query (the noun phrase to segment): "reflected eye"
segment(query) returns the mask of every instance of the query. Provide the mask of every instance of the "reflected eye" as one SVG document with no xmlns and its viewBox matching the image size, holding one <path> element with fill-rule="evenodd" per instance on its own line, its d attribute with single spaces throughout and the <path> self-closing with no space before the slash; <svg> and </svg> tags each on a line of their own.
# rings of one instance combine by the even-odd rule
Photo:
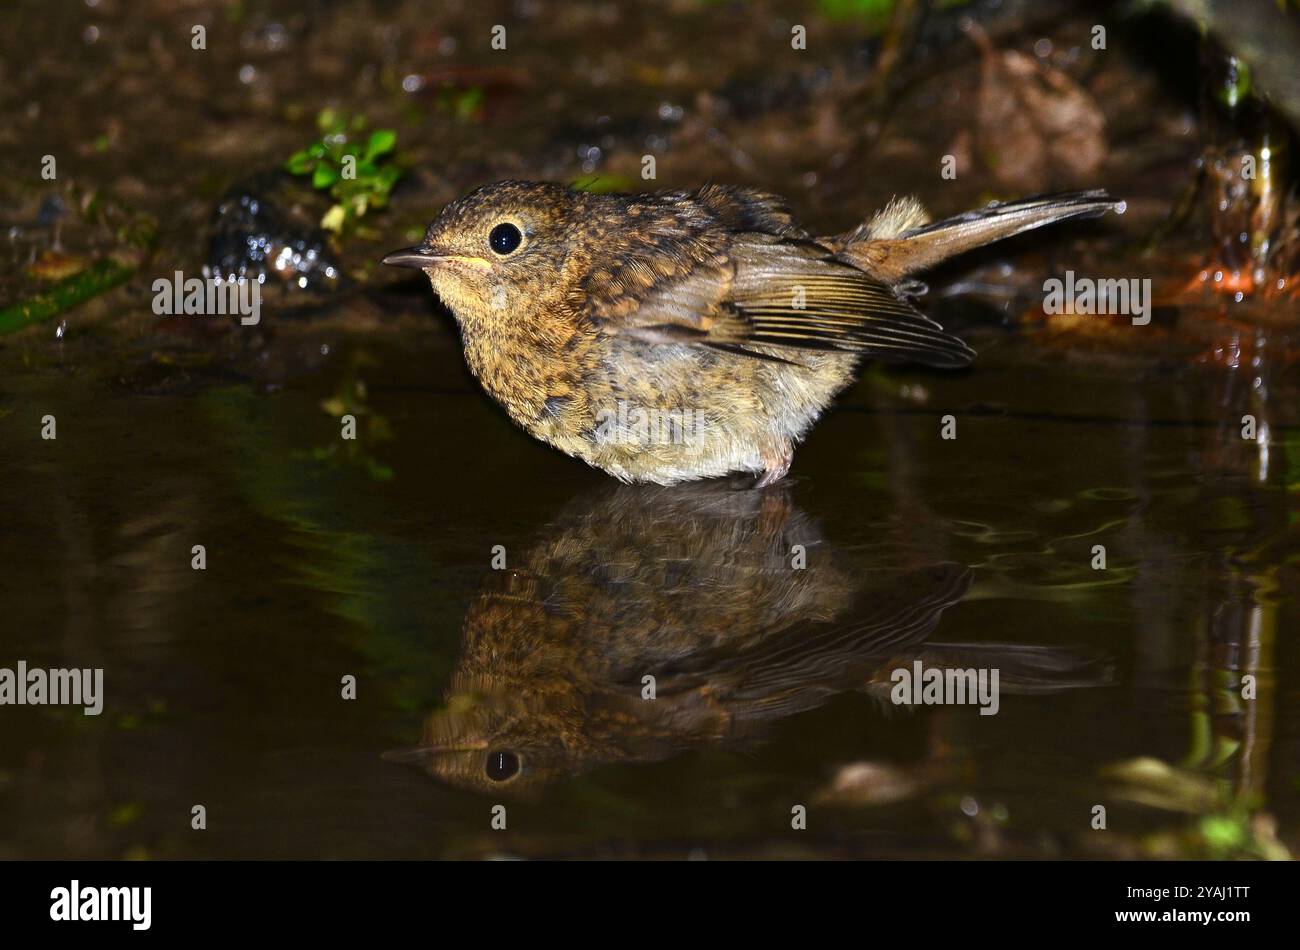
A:
<svg viewBox="0 0 1300 950">
<path fill-rule="evenodd" d="M 520 766 L 520 759 L 511 751 L 501 750 L 490 752 L 486 761 L 485 770 L 488 777 L 493 781 L 499 782 L 507 780 L 518 773 Z"/>
<path fill-rule="evenodd" d="M 489 235 L 489 245 L 494 252 L 500 255 L 508 255 L 520 245 L 522 238 L 521 232 L 515 225 L 508 223 L 501 223 L 494 227 Z"/>
</svg>

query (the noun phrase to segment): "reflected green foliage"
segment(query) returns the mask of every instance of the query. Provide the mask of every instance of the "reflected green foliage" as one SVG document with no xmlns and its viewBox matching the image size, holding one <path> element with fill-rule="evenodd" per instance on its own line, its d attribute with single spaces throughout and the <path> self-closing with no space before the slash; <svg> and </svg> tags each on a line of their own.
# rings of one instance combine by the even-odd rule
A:
<svg viewBox="0 0 1300 950">
<path fill-rule="evenodd" d="M 293 549 L 287 557 L 298 582 L 309 589 L 330 594 L 329 612 L 356 624 L 355 646 L 374 673 L 382 674 L 387 700 L 398 709 L 412 711 L 426 707 L 437 684 L 428 682 L 427 671 L 450 668 L 450 657 L 433 656 L 424 618 L 409 609 L 418 592 L 402 590 L 396 578 L 421 578 L 430 570 L 423 553 L 378 535 L 349 529 L 352 519 L 343 513 L 356 499 L 355 465 L 303 464 L 320 450 L 307 448 L 301 425 L 292 425 L 245 387 L 210 391 L 202 398 L 212 424 L 230 441 L 232 457 L 242 460 L 233 472 L 251 510 L 288 528 L 281 536 Z M 369 482 L 378 474 L 381 481 L 392 474 L 358 447 L 356 456 Z M 370 361 L 360 355 L 350 363 L 353 372 Z M 355 379 L 341 388 L 357 392 Z M 325 453 L 328 459 L 343 459 L 346 455 Z"/>
<path fill-rule="evenodd" d="M 1194 770 L 1175 767 L 1155 758 L 1144 757 L 1111 765 L 1102 771 L 1116 796 L 1159 810 L 1184 813 L 1190 817 L 1183 826 L 1154 832 L 1138 838 L 1137 845 L 1146 857 L 1185 859 L 1241 859 L 1290 860 L 1289 851 L 1276 839 L 1272 819 L 1247 802 L 1233 797 L 1229 782 Z"/>
</svg>

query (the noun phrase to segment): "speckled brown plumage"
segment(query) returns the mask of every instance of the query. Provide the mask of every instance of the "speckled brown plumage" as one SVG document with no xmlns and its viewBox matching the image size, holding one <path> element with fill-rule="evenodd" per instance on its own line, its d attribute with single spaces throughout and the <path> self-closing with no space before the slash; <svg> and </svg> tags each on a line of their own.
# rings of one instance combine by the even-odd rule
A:
<svg viewBox="0 0 1300 950">
<path fill-rule="evenodd" d="M 970 571 L 952 563 L 911 571 L 885 571 L 868 583 L 822 539 L 816 523 L 795 508 L 783 487 L 755 493 L 720 482 L 666 488 L 615 486 L 574 499 L 504 570 L 492 572 L 465 616 L 462 641 L 441 708 L 429 717 L 421 745 L 389 756 L 419 764 L 447 782 L 496 794 L 529 795 L 558 778 L 611 762 L 658 761 L 686 749 L 718 742 L 745 746 L 759 741 L 783 718 L 817 707 L 842 691 L 865 688 L 895 656 L 918 654 L 945 609 L 963 597 Z M 807 549 L 807 569 L 791 570 L 790 549 L 796 543 Z M 509 775 L 491 768 L 504 753 L 519 767 Z M 657 680 L 655 700 L 642 697 L 647 674 Z"/>
<path fill-rule="evenodd" d="M 781 721 L 819 707 L 844 692 L 861 691 L 891 709 L 892 672 L 920 660 L 928 667 L 999 668 L 1001 688 L 1010 694 L 1099 685 L 1110 678 L 1106 658 L 1091 651 L 1004 642 L 955 643 L 934 636 L 945 611 L 963 598 L 972 577 L 969 568 L 950 562 L 888 566 L 837 550 L 814 520 L 795 506 L 785 485 L 757 493 L 717 481 L 671 487 L 610 485 L 575 497 L 511 557 L 509 568 L 490 572 L 464 618 L 460 648 L 439 707 L 428 716 L 420 744 L 388 754 L 390 759 L 418 764 L 443 781 L 499 796 L 528 797 L 560 779 L 610 763 L 645 763 L 716 745 L 745 750 L 763 742 Z M 791 563 L 795 544 L 808 559 L 801 570 Z M 647 675 L 655 679 L 654 699 L 647 697 Z"/>
<path fill-rule="evenodd" d="M 914 361 L 942 367 L 965 366 L 975 354 L 918 310 L 897 289 L 908 276 L 964 250 L 1063 218 L 1097 215 L 1115 206 L 1099 191 L 1001 204 L 931 225 L 915 200 L 895 200 L 874 218 L 845 235 L 817 238 L 798 225 L 780 198 L 754 189 L 710 185 L 696 191 L 612 196 L 575 192 L 555 184 L 507 181 L 481 187 L 443 209 L 420 246 L 389 255 L 384 262 L 422 268 L 460 325 L 467 362 L 488 393 L 529 433 L 623 480 L 668 484 L 740 471 L 756 473 L 765 485 L 785 475 L 798 442 L 866 359 Z M 516 231 L 519 244 L 502 253 L 489 238 L 498 227 Z"/>
</svg>

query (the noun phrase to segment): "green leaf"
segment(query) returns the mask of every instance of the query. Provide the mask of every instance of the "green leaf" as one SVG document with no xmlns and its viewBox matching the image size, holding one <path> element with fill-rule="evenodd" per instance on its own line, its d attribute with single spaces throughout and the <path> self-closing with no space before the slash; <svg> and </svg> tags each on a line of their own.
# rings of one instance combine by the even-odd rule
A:
<svg viewBox="0 0 1300 950">
<path fill-rule="evenodd" d="M 285 166 L 288 171 L 295 175 L 303 175 L 309 173 L 317 160 L 304 149 L 293 154 L 287 161 Z"/>
<path fill-rule="evenodd" d="M 1243 823 L 1230 816 L 1222 815 L 1210 815 L 1201 819 L 1201 832 L 1211 850 L 1219 854 L 1225 854 L 1243 845 L 1247 836 Z"/>
<path fill-rule="evenodd" d="M 335 167 L 324 164 L 319 164 L 315 169 L 312 180 L 313 187 L 317 189 L 324 189 L 330 187 L 339 177 L 339 172 Z"/>
<path fill-rule="evenodd" d="M 465 119 L 472 118 L 481 109 L 485 96 L 483 89 L 476 86 L 463 91 L 456 99 L 454 109 L 458 118 Z"/>
<path fill-rule="evenodd" d="M 342 231 L 346 218 L 346 213 L 343 206 L 336 204 L 329 209 L 323 217 L 321 221 L 321 227 L 326 230 L 338 233 Z"/>
<path fill-rule="evenodd" d="M 370 136 L 366 146 L 365 157 L 368 162 L 393 150 L 396 142 L 396 131 L 389 129 L 383 129 L 374 131 Z"/>
<path fill-rule="evenodd" d="M 125 282 L 134 272 L 134 268 L 110 260 L 99 262 L 79 273 L 30 298 L 0 309 L 0 335 L 21 329 L 28 325 L 48 319 L 74 307 Z"/>
<path fill-rule="evenodd" d="M 317 121 L 318 129 L 323 133 L 328 133 L 332 131 L 341 131 L 341 120 L 338 114 L 332 109 L 327 108 L 321 111 L 318 116 Z"/>
<path fill-rule="evenodd" d="M 828 18 L 842 20 L 860 18 L 879 24 L 887 21 L 894 6 L 894 0 L 822 0 L 819 4 L 822 11 Z"/>
</svg>

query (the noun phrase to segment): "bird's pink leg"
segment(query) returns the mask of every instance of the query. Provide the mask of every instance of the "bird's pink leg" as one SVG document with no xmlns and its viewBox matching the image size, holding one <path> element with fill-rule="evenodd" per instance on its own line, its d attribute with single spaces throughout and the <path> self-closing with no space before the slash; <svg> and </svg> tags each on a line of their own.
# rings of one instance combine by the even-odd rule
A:
<svg viewBox="0 0 1300 950">
<path fill-rule="evenodd" d="M 793 455 L 793 447 L 786 446 L 776 450 L 765 450 L 761 454 L 765 469 L 756 484 L 755 488 L 764 488 L 773 484 L 785 477 L 792 463 Z"/>
</svg>

